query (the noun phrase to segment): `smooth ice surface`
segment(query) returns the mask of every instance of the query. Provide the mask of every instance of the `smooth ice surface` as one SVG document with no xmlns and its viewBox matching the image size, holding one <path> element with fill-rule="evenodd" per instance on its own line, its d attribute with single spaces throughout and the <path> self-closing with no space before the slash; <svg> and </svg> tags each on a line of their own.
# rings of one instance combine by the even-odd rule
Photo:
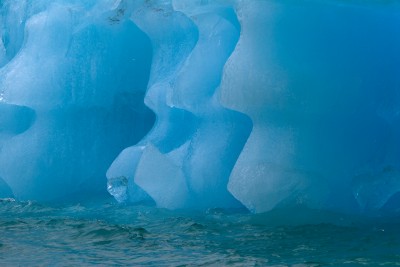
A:
<svg viewBox="0 0 400 267">
<path fill-rule="evenodd" d="M 257 214 L 279 208 L 307 207 L 313 209 L 357 213 L 399 212 L 400 186 L 400 1 L 234 0 L 199 1 L 161 0 L 101 0 L 97 1 L 49 0 L 0 1 L 0 194 L 39 201 L 75 200 L 101 195 L 107 190 L 119 202 L 137 203 L 144 202 L 171 209 L 245 208 Z"/>
</svg>

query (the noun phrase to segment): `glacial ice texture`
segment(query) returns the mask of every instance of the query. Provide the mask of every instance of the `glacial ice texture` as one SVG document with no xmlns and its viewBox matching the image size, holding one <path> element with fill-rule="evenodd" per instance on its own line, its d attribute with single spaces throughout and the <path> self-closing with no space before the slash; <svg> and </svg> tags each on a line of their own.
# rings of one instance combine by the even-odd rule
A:
<svg viewBox="0 0 400 267">
<path fill-rule="evenodd" d="M 400 206 L 400 3 L 396 1 L 375 1 L 205 0 L 101 0 L 95 1 L 55 0 L 3 0 L 0 6 L 0 196 L 43 201 L 70 200 L 104 195 L 105 189 L 119 202 L 146 202 L 170 209 L 246 208 L 253 212 L 266 212 L 276 208 L 297 206 L 354 213 L 358 212 L 397 211 Z"/>
</svg>

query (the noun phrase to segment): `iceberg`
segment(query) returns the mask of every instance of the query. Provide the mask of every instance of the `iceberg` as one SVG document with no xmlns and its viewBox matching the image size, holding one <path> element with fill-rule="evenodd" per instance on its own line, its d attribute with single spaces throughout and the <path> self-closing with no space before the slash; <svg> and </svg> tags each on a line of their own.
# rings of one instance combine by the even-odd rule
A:
<svg viewBox="0 0 400 267">
<path fill-rule="evenodd" d="M 397 212 L 400 206 L 400 3 L 396 1 L 357 1 L 199 0 L 109 0 L 89 1 L 61 0 L 19 1 L 3 0 L 0 7 L 0 196 L 42 201 L 68 201 L 97 196 L 106 197 L 106 190 L 120 203 L 152 203 L 162 208 L 207 210 L 211 208 L 242 209 L 260 213 L 280 208 L 303 206 L 313 209 L 372 214 L 382 211 Z"/>
</svg>

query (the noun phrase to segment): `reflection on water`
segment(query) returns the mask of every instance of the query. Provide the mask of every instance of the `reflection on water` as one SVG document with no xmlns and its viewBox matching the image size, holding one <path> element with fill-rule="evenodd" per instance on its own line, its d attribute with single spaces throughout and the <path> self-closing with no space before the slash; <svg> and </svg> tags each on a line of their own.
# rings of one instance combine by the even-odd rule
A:
<svg viewBox="0 0 400 267">
<path fill-rule="evenodd" d="M 48 206 L 27 202 L 17 202 L 9 199 L 0 201 L 0 266 L 7 266 L 64 266 L 117 265 L 192 266 L 279 266 L 374 265 L 387 265 L 392 266 L 400 263 L 400 229 L 398 220 L 387 222 L 372 220 L 368 221 L 336 215 L 326 216 L 314 225 L 304 221 L 299 225 L 287 216 L 285 221 L 282 214 L 254 215 L 236 211 L 210 210 L 205 213 L 173 212 L 146 206 L 123 206 L 112 203 L 93 203 L 82 205 Z M 316 214 L 304 211 L 303 214 L 316 222 Z M 299 216 L 294 215 L 295 220 L 300 220 Z"/>
</svg>

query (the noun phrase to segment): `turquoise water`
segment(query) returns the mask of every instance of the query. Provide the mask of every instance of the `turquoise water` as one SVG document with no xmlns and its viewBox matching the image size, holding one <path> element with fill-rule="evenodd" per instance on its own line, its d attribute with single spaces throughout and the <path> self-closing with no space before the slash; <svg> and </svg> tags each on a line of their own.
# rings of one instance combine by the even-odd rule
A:
<svg viewBox="0 0 400 267">
<path fill-rule="evenodd" d="M 0 200 L 0 266 L 89 266 L 93 265 L 122 266 L 290 266 L 391 266 L 400 265 L 400 224 L 397 218 L 385 220 L 358 218 L 296 209 L 290 212 L 290 219 L 287 212 L 259 215 L 254 215 L 239 211 L 210 210 L 206 212 L 173 212 L 146 206 L 121 206 L 112 202 L 57 206 L 48 206 L 30 202 L 18 202 L 11 200 Z"/>
</svg>

